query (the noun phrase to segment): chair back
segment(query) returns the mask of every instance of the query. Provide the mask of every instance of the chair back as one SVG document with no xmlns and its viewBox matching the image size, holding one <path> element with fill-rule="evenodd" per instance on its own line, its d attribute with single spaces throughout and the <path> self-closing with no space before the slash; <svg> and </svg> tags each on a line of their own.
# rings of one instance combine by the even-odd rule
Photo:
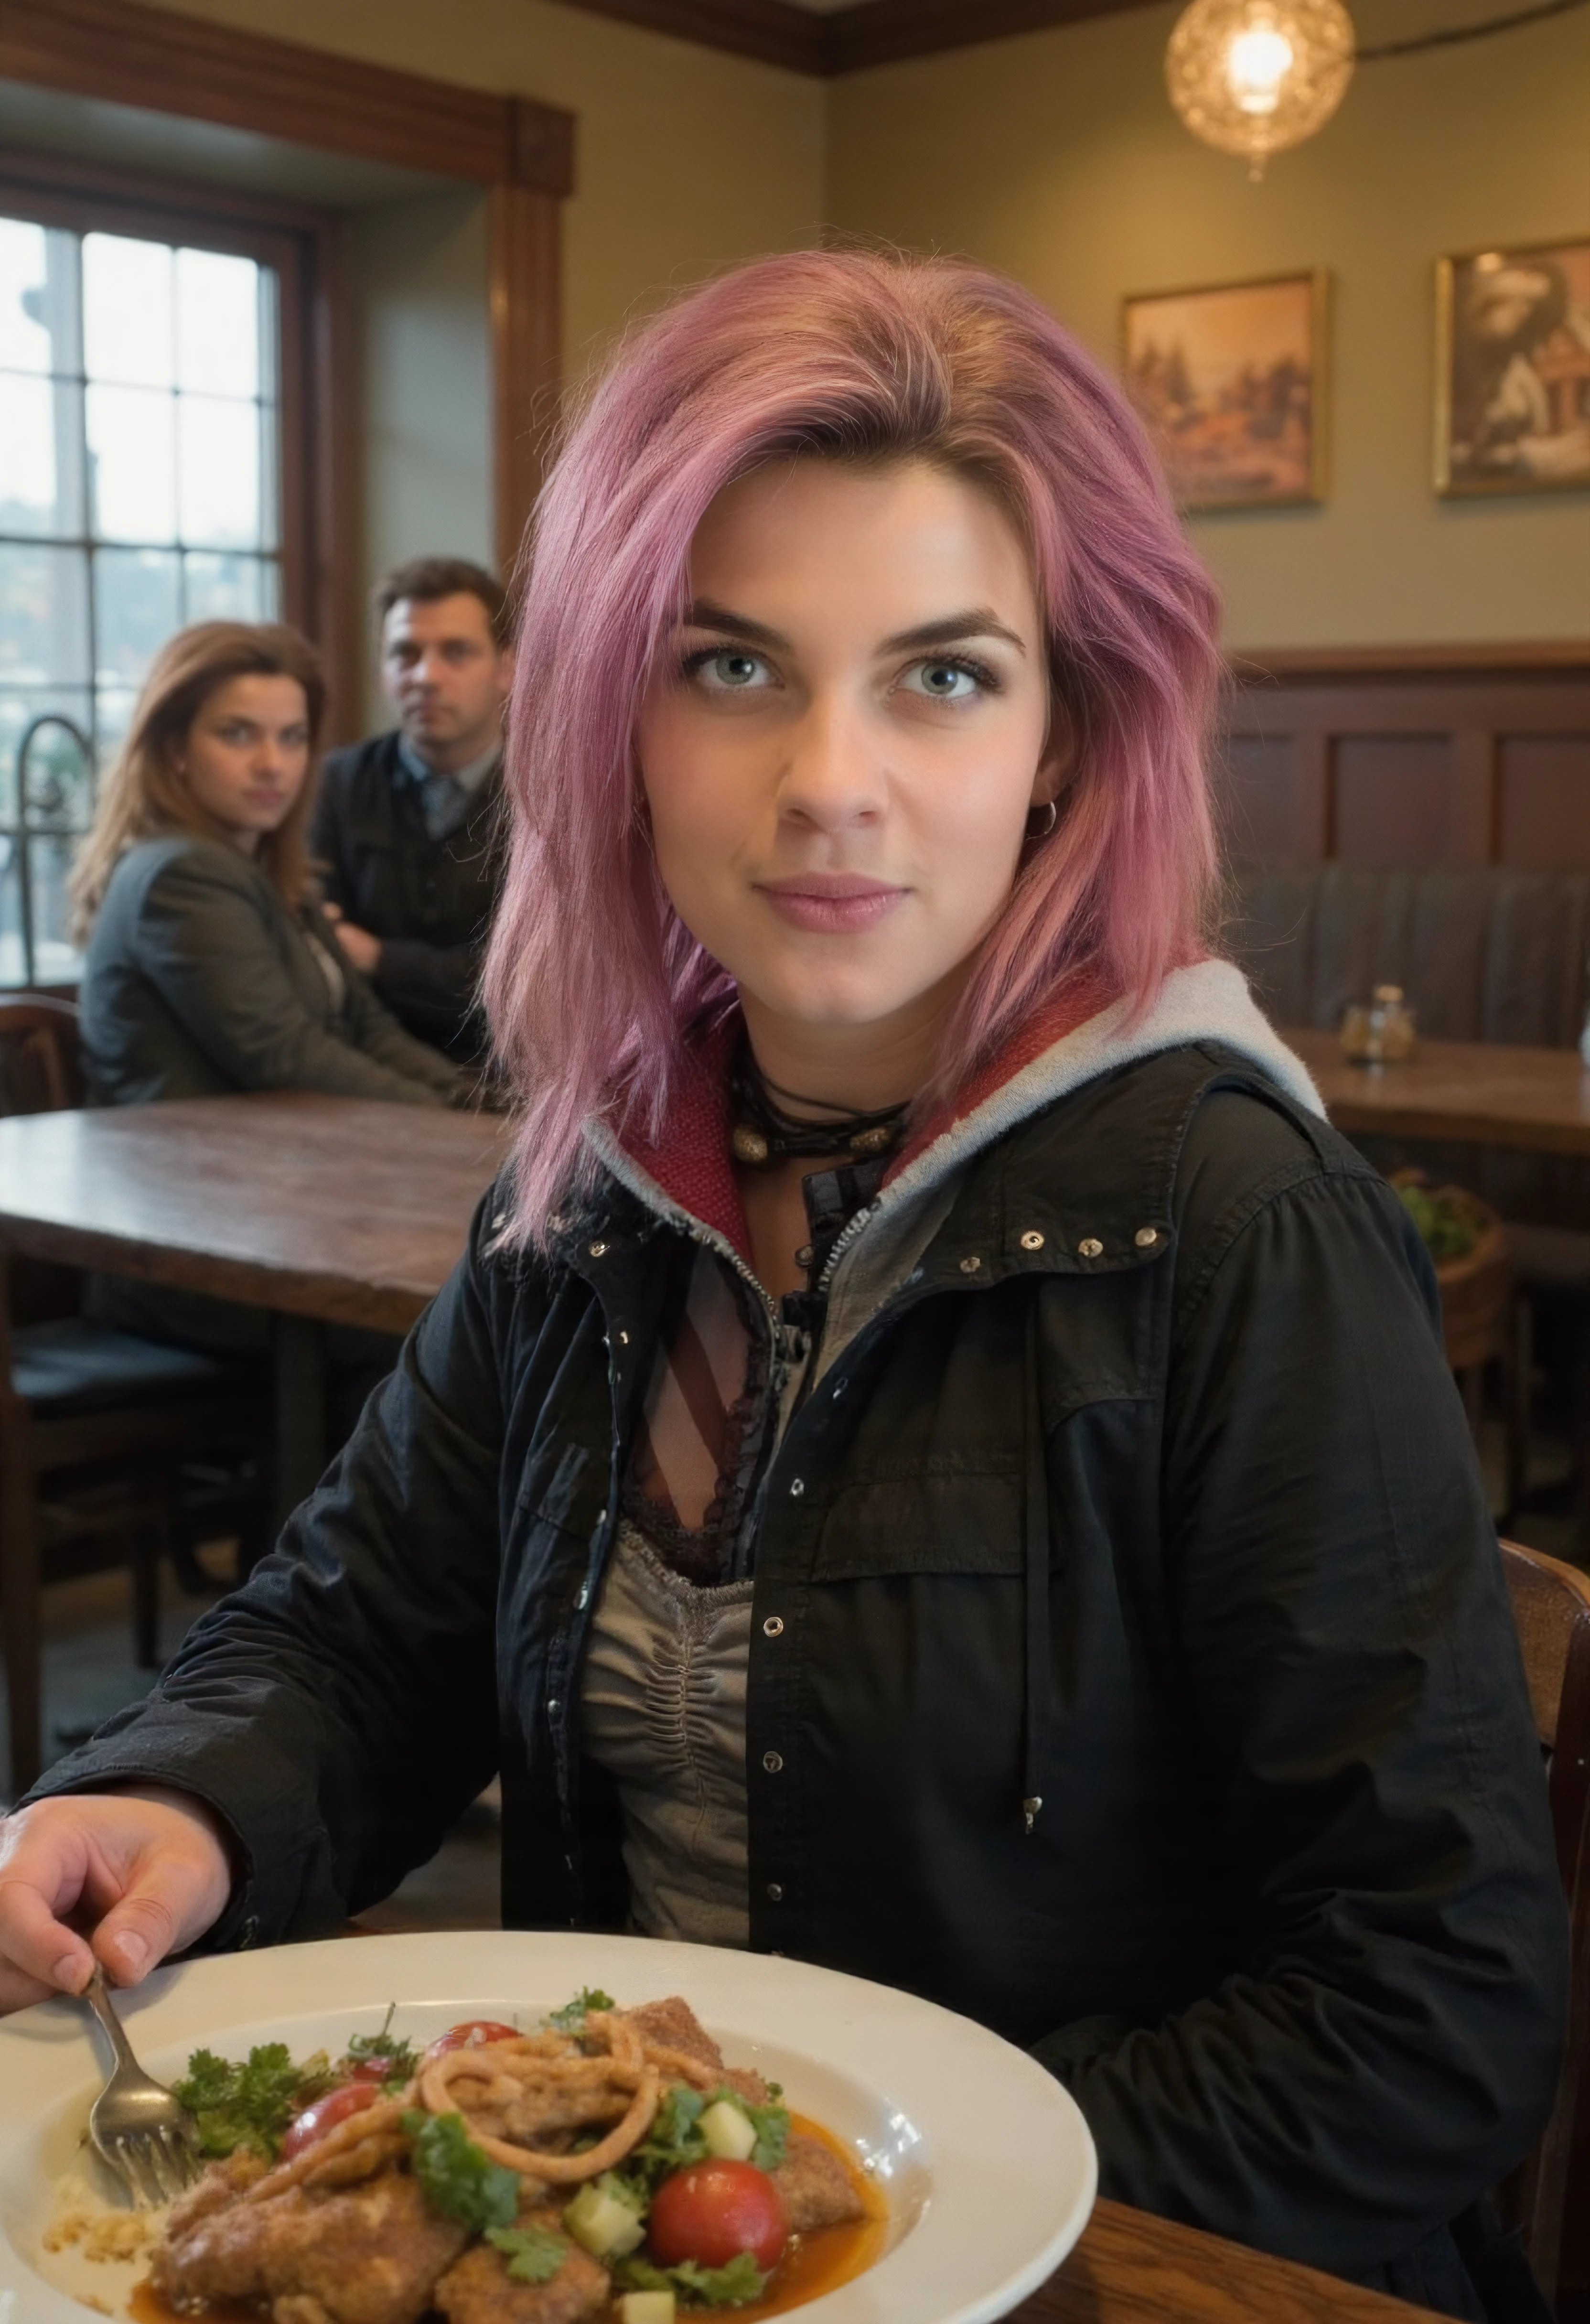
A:
<svg viewBox="0 0 1590 2324">
<path fill-rule="evenodd" d="M 1555 2301 L 1567 2257 L 1576 2276 L 1579 2254 L 1567 2248 L 1580 2224 L 1568 2204 L 1576 2159 L 1582 2170 L 1590 2161 L 1590 1576 L 1536 1550 L 1503 1540 L 1503 1561 L 1540 1742 L 1549 1757 L 1549 1794 L 1557 1855 L 1571 1912 L 1572 1980 L 1567 2044 L 1552 2114 L 1522 2176 L 1521 2199 L 1523 2239 L 1547 2301 Z"/>
<path fill-rule="evenodd" d="M 0 1117 L 61 1110 L 82 1104 L 85 1093 L 81 1064 L 78 1010 L 72 1003 L 46 995 L 23 991 L 0 1003 Z"/>
</svg>

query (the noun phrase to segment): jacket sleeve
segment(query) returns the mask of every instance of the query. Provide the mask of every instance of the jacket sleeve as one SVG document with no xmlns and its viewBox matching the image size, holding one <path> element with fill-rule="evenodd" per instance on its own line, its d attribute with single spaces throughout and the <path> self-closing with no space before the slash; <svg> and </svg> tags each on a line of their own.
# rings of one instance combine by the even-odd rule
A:
<svg viewBox="0 0 1590 2324">
<path fill-rule="evenodd" d="M 321 940 L 335 949 L 346 980 L 345 1018 L 350 1037 L 363 1054 L 393 1071 L 432 1085 L 448 1103 L 466 1103 L 470 1083 L 437 1048 L 410 1034 L 383 1004 L 373 984 L 347 959 L 329 923 L 322 923 L 318 929 Z"/>
<path fill-rule="evenodd" d="M 310 827 L 309 854 L 319 876 L 319 890 L 324 899 L 345 910 L 348 908 L 341 842 L 341 819 L 343 809 L 343 788 L 336 765 L 329 761 L 321 770 Z"/>
<path fill-rule="evenodd" d="M 1255 1195 L 1211 1237 L 1186 1233 L 1197 1273 L 1180 1286 L 1163 1464 L 1164 1575 L 1186 1702 L 1188 1748 L 1219 1808 L 1221 1868 L 1253 1934 L 1240 1971 L 1161 2023 L 1127 2031 L 1101 2024 L 1067 2028 L 1037 2048 L 1071 2089 L 1095 2134 L 1107 2195 L 1340 2273 L 1373 2277 L 1386 2254 L 1412 2248 L 1519 2163 L 1543 2123 L 1558 2073 L 1567 1978 L 1566 1917 L 1516 1634 L 1460 1404 L 1444 1360 L 1432 1272 L 1400 1204 L 1381 1181 L 1341 1171 Z"/>
<path fill-rule="evenodd" d="M 348 1444 L 245 1584 L 199 1618 L 152 1695 L 118 1714 L 90 1743 L 53 1766 L 32 1796 L 157 1781 L 206 1799 L 236 1834 L 246 1871 L 207 1950 L 246 1937 L 262 1943 L 327 1933 L 435 1853 L 451 1823 L 495 1773 L 499 1746 L 494 1638 L 499 1558 L 502 1405 L 491 1305 L 478 1246 L 491 1196 L 475 1219 L 471 1250 L 405 1342 L 396 1370 L 372 1397 Z M 496 1297 L 515 1296 L 497 1274 Z M 534 1277 L 517 1295 L 539 1297 Z"/>
<path fill-rule="evenodd" d="M 446 947 L 409 937 L 383 937 L 372 980 L 383 1001 L 407 1017 L 434 1028 L 437 1041 L 448 1038 L 468 1019 L 475 1005 L 475 990 L 481 964 L 481 948 L 476 943 Z"/>
<path fill-rule="evenodd" d="M 195 846 L 174 856 L 152 881 L 142 908 L 135 938 L 139 969 L 214 1065 L 241 1090 L 296 1089 L 427 1105 L 445 1104 L 449 1096 L 428 1065 L 422 1077 L 409 1067 L 369 1056 L 316 1020 L 293 986 L 274 934 L 248 882 L 216 859 L 218 851 Z"/>
</svg>

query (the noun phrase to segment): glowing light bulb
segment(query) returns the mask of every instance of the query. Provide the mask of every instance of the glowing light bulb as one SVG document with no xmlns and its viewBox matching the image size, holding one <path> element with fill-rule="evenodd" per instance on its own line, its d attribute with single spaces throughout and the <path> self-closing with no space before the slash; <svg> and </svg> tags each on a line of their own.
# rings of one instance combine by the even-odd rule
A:
<svg viewBox="0 0 1590 2324">
<path fill-rule="evenodd" d="M 1294 61 L 1292 45 L 1273 23 L 1260 18 L 1233 37 L 1227 53 L 1226 75 L 1231 93 L 1241 110 L 1247 115 L 1269 115 L 1276 109 L 1282 86 Z"/>
<path fill-rule="evenodd" d="M 1267 158 L 1314 134 L 1338 106 L 1353 71 L 1356 43 L 1352 23 L 1341 0 L 1191 0 L 1173 29 L 1166 55 L 1166 80 L 1172 102 L 1185 125 L 1204 142 L 1249 161 L 1251 176 L 1261 175 Z"/>
</svg>

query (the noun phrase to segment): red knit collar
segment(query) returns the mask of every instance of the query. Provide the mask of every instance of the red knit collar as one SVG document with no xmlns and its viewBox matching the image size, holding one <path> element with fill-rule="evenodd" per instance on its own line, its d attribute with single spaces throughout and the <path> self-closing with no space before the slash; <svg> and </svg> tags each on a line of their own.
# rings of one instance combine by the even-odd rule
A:
<svg viewBox="0 0 1590 2324">
<path fill-rule="evenodd" d="M 660 1138 L 655 1141 L 630 1131 L 621 1138 L 624 1150 L 678 1207 L 724 1238 L 749 1267 L 753 1265 L 749 1237 L 730 1150 L 729 1065 L 742 1028 L 737 1011 L 703 1038 L 687 1054 Z M 1040 1007 L 948 1104 L 939 1109 L 915 1130 L 888 1167 L 887 1184 L 954 1124 L 967 1118 L 1043 1052 L 1102 1010 L 1114 996 L 1101 979 L 1083 974 L 1067 981 Z"/>
</svg>

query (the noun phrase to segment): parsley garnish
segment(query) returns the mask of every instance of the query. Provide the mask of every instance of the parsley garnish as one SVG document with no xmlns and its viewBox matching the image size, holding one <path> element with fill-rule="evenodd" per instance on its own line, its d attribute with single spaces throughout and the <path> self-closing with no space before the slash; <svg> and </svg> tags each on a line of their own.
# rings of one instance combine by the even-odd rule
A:
<svg viewBox="0 0 1590 2324">
<path fill-rule="evenodd" d="M 510 2226 L 518 2211 L 521 2182 L 516 2171 L 494 2163 L 468 2135 L 460 2113 L 431 2116 L 411 2107 L 401 2116 L 402 2127 L 414 2140 L 413 2170 L 430 2209 L 473 2232 Z"/>
<path fill-rule="evenodd" d="M 207 2050 L 197 2051 L 189 2059 L 188 2074 L 173 2086 L 175 2095 L 195 2117 L 204 2153 L 225 2157 L 243 2147 L 272 2163 L 279 2155 L 282 2136 L 295 2116 L 333 2084 L 325 2053 L 317 2053 L 296 2068 L 285 2043 L 255 2046 L 243 2065 L 225 2061 Z"/>
<path fill-rule="evenodd" d="M 345 2061 L 353 2065 L 368 2065 L 380 2061 L 385 2065 L 385 2080 L 394 2087 L 409 2081 L 417 2069 L 418 2056 L 413 2044 L 392 2037 L 390 2029 L 397 2004 L 391 2004 L 381 2028 L 375 2035 L 355 2035 L 350 2038 L 345 2055 Z"/>
<path fill-rule="evenodd" d="M 742 2252 L 724 2266 L 712 2269 L 689 2261 L 666 2270 L 635 2255 L 618 2261 L 612 2270 L 615 2280 L 624 2288 L 637 2290 L 673 2290 L 690 2303 L 715 2308 L 744 2305 L 759 2298 L 768 2280 L 749 2252 Z"/>
<path fill-rule="evenodd" d="M 567 2240 L 556 2231 L 532 2223 L 523 2227 L 492 2227 L 486 2229 L 486 2239 L 505 2257 L 507 2274 L 515 2281 L 531 2284 L 548 2282 L 559 2271 L 570 2252 Z"/>
<path fill-rule="evenodd" d="M 578 2033 L 588 2012 L 610 2012 L 617 2006 L 612 1998 L 598 1988 L 583 1988 L 571 2001 L 551 2015 L 547 2022 L 554 2029 L 569 2034 Z"/>
</svg>

